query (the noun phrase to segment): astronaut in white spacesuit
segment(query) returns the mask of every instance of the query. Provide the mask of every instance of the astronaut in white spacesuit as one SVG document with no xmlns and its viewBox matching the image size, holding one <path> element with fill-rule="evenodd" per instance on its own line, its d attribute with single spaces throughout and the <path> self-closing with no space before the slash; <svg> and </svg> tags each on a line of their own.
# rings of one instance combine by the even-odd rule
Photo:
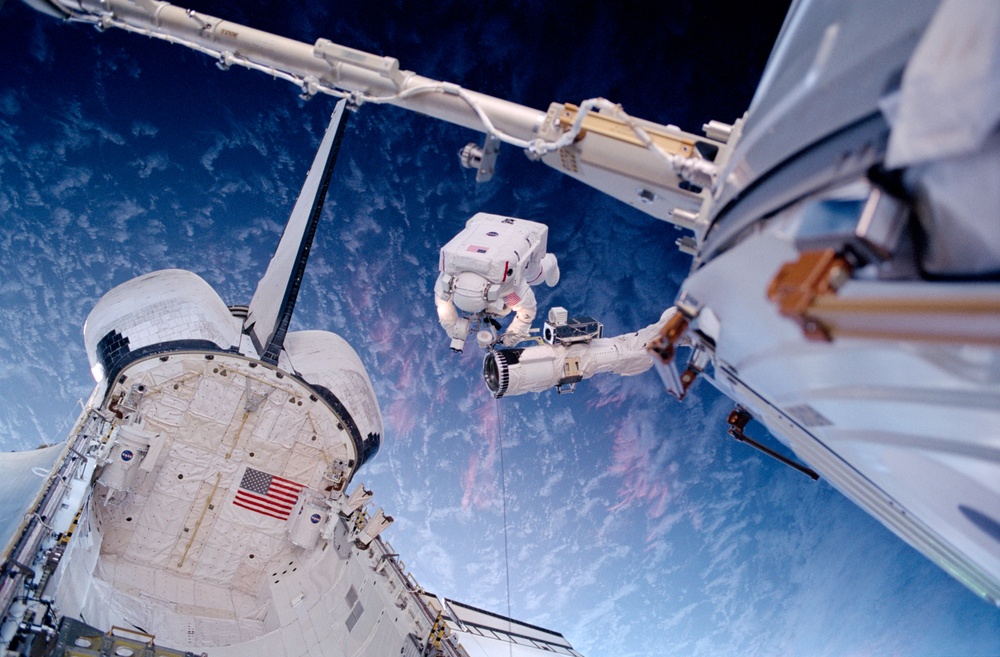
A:
<svg viewBox="0 0 1000 657">
<path fill-rule="evenodd" d="M 531 324 L 537 312 L 537 304 L 530 286 L 544 282 L 551 287 L 560 280 L 556 255 L 546 253 L 548 226 L 530 221 L 479 212 L 467 222 L 465 229 L 441 248 L 439 265 L 440 273 L 435 286 L 435 299 L 440 323 L 451 339 L 451 349 L 461 351 L 475 319 L 498 326 L 495 320 L 515 310 L 515 316 L 502 338 L 503 345 L 512 346 L 528 338 Z M 460 318 L 459 309 L 468 315 Z"/>
</svg>

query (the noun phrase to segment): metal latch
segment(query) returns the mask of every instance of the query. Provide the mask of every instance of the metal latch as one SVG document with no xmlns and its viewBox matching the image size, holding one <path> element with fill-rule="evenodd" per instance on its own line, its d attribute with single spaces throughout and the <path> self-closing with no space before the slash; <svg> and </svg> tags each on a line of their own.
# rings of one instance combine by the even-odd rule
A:
<svg viewBox="0 0 1000 657">
<path fill-rule="evenodd" d="M 668 392 L 679 400 L 683 399 L 700 372 L 702 372 L 708 360 L 708 354 L 696 347 L 693 352 L 686 368 L 683 372 L 679 372 L 675 363 L 676 349 L 689 327 L 689 320 L 682 312 L 677 312 L 666 322 L 657 338 L 650 342 L 648 349 L 657 357 L 652 361 Z"/>
</svg>

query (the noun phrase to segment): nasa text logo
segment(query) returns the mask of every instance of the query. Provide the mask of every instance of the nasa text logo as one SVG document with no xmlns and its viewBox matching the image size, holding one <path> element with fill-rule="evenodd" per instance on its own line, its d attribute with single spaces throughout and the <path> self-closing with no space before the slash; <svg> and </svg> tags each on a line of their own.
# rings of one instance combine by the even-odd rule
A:
<svg viewBox="0 0 1000 657">
<path fill-rule="evenodd" d="M 312 524 L 317 524 L 319 523 L 321 519 L 321 515 L 319 513 L 315 513 L 311 515 L 310 520 Z"/>
<path fill-rule="evenodd" d="M 126 462 L 132 461 L 134 454 L 130 449 L 126 449 L 121 452 L 121 459 Z"/>
</svg>

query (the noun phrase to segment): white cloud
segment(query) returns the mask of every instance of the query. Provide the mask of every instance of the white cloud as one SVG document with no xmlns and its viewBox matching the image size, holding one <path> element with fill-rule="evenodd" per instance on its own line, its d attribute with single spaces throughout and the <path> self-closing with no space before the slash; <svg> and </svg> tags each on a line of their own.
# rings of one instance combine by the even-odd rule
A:
<svg viewBox="0 0 1000 657">
<path fill-rule="evenodd" d="M 154 172 L 165 171 L 169 165 L 169 159 L 165 153 L 156 152 L 132 161 L 130 165 L 134 167 L 138 170 L 138 176 L 143 179 L 149 178 Z"/>
<path fill-rule="evenodd" d="M 136 120 L 132 122 L 131 133 L 138 138 L 140 136 L 155 137 L 159 131 L 157 127 L 147 121 L 141 120 Z"/>
<path fill-rule="evenodd" d="M 20 113 L 21 109 L 21 105 L 15 93 L 11 88 L 0 92 L 0 113 L 13 117 Z"/>
</svg>

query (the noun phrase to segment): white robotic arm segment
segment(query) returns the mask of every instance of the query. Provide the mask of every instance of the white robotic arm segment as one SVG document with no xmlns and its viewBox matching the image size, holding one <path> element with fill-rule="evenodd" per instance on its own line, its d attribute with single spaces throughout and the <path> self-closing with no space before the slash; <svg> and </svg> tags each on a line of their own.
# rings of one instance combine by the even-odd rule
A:
<svg viewBox="0 0 1000 657">
<path fill-rule="evenodd" d="M 484 362 L 484 377 L 488 387 L 495 398 L 517 395 L 529 392 L 540 392 L 553 387 L 571 390 L 576 383 L 599 373 L 608 372 L 630 377 L 652 368 L 653 360 L 647 349 L 649 342 L 657 336 L 676 309 L 671 308 L 662 314 L 659 321 L 636 332 L 608 338 L 599 338 L 586 342 L 567 344 L 542 344 L 524 348 L 489 351 Z"/>
</svg>

